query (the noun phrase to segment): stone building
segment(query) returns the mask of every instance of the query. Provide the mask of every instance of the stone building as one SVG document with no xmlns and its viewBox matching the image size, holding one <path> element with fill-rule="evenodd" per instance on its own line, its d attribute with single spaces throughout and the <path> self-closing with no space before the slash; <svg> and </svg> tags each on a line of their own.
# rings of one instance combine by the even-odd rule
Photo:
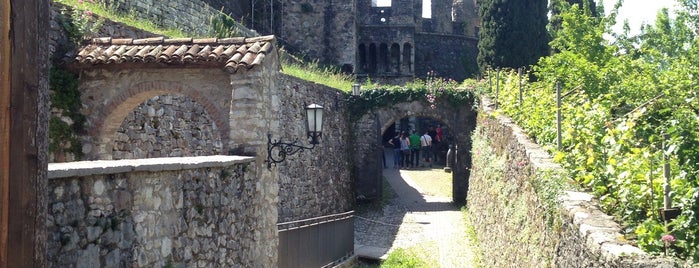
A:
<svg viewBox="0 0 699 268">
<path fill-rule="evenodd" d="M 470 0 L 375 0 L 327 1 L 286 1 L 257 15 L 269 17 L 266 26 L 274 22 L 276 17 L 277 24 L 257 30 L 267 34 L 274 34 L 288 50 L 322 62 L 343 67 L 343 71 L 356 74 L 360 78 L 389 83 L 400 83 L 410 80 L 414 77 L 424 78 L 429 71 L 434 71 L 437 76 L 459 80 L 463 80 L 477 70 L 475 59 L 477 55 L 477 35 L 480 22 L 475 1 Z"/>
<path fill-rule="evenodd" d="M 357 75 L 360 80 L 369 79 L 383 83 L 402 83 L 415 77 L 424 78 L 432 70 L 436 76 L 462 80 L 478 71 L 476 62 L 479 20 L 476 0 L 347 0 L 343 1 L 321 0 L 292 0 L 288 1 L 274 0 L 233 0 L 229 1 L 211 0 L 190 1 L 186 0 L 171 0 L 167 5 L 149 0 L 109 0 L 118 8 L 149 20 L 161 26 L 174 27 L 199 35 L 211 36 L 215 22 L 222 19 L 220 10 L 237 20 L 232 26 L 240 36 L 273 35 L 286 50 L 311 60 L 341 67 L 344 72 Z M 236 22 L 241 22 L 254 31 L 247 30 Z"/>
</svg>

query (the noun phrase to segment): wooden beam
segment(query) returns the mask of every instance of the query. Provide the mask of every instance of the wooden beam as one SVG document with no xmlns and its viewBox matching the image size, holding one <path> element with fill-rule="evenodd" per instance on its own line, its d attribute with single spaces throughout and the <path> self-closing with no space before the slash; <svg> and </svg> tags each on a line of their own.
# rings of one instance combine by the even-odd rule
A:
<svg viewBox="0 0 699 268">
<path fill-rule="evenodd" d="M 0 150 L 0 165 L 5 171 L 0 172 L 0 195 L 1 223 L 0 246 L 0 267 L 46 267 L 46 249 L 46 179 L 48 151 L 48 65 L 49 5 L 47 0 L 0 0 L 2 4 L 2 46 L 1 50 L 3 81 L 0 87 L 2 115 L 0 122 L 0 143 L 5 149 Z"/>
<path fill-rule="evenodd" d="M 10 53 L 10 0 L 0 0 L 0 98 L 0 267 L 7 267 L 7 247 L 8 229 L 9 223 L 8 219 L 9 205 L 9 188 L 10 174 L 9 170 L 10 164 L 10 120 L 9 116 L 10 112 L 10 98 L 11 94 L 10 83 L 10 61 L 9 57 Z"/>
</svg>

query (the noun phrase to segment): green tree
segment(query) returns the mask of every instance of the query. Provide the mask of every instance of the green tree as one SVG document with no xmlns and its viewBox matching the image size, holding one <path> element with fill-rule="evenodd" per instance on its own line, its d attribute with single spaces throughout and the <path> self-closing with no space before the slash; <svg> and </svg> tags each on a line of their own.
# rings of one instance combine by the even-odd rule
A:
<svg viewBox="0 0 699 268">
<path fill-rule="evenodd" d="M 549 23 L 549 31 L 551 34 L 553 39 L 555 39 L 556 34 L 561 28 L 562 20 L 561 13 L 564 11 L 569 10 L 572 5 L 577 5 L 580 11 L 589 16 L 594 17 L 598 17 L 598 12 L 596 4 L 593 0 L 551 0 L 549 4 L 549 8 L 551 12 L 551 15 Z"/>
<path fill-rule="evenodd" d="M 479 51 L 477 59 L 479 68 L 483 71 L 490 67 L 516 68 L 535 64 L 539 58 L 549 53 L 549 37 L 546 27 L 548 22 L 547 15 L 547 0 L 539 0 L 523 1 L 517 0 L 485 0 L 480 3 L 479 14 L 481 18 L 481 28 L 478 47 Z"/>
</svg>

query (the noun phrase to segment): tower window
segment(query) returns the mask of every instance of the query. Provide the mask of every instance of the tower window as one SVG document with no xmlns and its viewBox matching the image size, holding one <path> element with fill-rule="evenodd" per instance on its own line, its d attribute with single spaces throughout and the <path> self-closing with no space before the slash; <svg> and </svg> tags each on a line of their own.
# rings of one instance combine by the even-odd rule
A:
<svg viewBox="0 0 699 268">
<path fill-rule="evenodd" d="M 372 7 L 391 7 L 391 0 L 372 0 Z"/>
<path fill-rule="evenodd" d="M 432 17 L 431 4 L 431 0 L 423 0 L 422 3 L 422 18 L 426 18 L 428 19 Z"/>
</svg>

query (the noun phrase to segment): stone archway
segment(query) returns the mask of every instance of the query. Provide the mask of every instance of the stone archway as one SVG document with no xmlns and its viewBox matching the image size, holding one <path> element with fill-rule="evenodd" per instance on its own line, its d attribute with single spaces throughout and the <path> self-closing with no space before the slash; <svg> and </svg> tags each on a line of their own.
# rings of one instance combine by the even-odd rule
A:
<svg viewBox="0 0 699 268">
<path fill-rule="evenodd" d="M 154 97 L 170 94 L 175 94 L 187 96 L 199 104 L 217 127 L 217 135 L 221 138 L 223 146 L 221 153 L 227 149 L 229 127 L 227 123 L 228 107 L 220 107 L 219 102 L 211 99 L 217 95 L 224 95 L 219 97 L 225 103 L 230 101 L 230 92 L 218 91 L 216 95 L 204 92 L 202 88 L 191 87 L 184 83 L 178 83 L 167 81 L 150 81 L 140 83 L 125 90 L 111 89 L 99 94 L 94 94 L 95 88 L 89 88 L 83 91 L 83 99 L 84 109 L 88 122 L 86 129 L 88 135 L 83 136 L 83 146 L 90 147 L 85 156 L 88 160 L 102 160 L 111 159 L 114 146 L 114 136 L 128 115 L 141 104 Z M 100 96 L 98 98 L 91 96 Z"/>
<path fill-rule="evenodd" d="M 392 122 L 388 122 L 381 127 L 382 143 L 386 147 L 389 139 L 396 135 L 399 132 L 405 131 L 409 134 L 411 134 L 413 130 L 418 136 L 422 136 L 431 128 L 437 132 L 436 129 L 439 127 L 442 134 L 441 136 L 443 140 L 438 142 L 434 142 L 433 160 L 436 165 L 442 166 L 446 165 L 446 156 L 449 144 L 453 144 L 454 140 L 451 128 L 449 125 L 431 116 L 409 116 L 405 117 L 399 118 Z M 387 159 L 387 163 L 390 163 L 390 159 Z"/>
<path fill-rule="evenodd" d="M 205 107 L 187 95 L 177 94 L 167 94 L 153 97 L 142 103 L 128 114 L 113 136 L 112 159 L 133 159 L 142 158 L 216 155 L 222 153 L 223 144 L 221 140 L 221 134 L 216 123 L 207 112 Z"/>
<path fill-rule="evenodd" d="M 473 107 L 474 103 L 468 103 L 456 107 L 440 99 L 433 109 L 430 104 L 421 101 L 417 101 L 397 103 L 389 107 L 380 108 L 365 114 L 354 124 L 355 153 L 354 158 L 355 189 L 358 198 L 371 199 L 380 198 L 382 185 L 383 156 L 382 135 L 385 130 L 397 120 L 410 116 L 430 117 L 449 126 L 452 131 L 456 153 L 452 174 L 453 190 L 453 202 L 460 204 L 465 203 L 471 164 L 471 133 L 475 129 L 477 112 Z"/>
</svg>

